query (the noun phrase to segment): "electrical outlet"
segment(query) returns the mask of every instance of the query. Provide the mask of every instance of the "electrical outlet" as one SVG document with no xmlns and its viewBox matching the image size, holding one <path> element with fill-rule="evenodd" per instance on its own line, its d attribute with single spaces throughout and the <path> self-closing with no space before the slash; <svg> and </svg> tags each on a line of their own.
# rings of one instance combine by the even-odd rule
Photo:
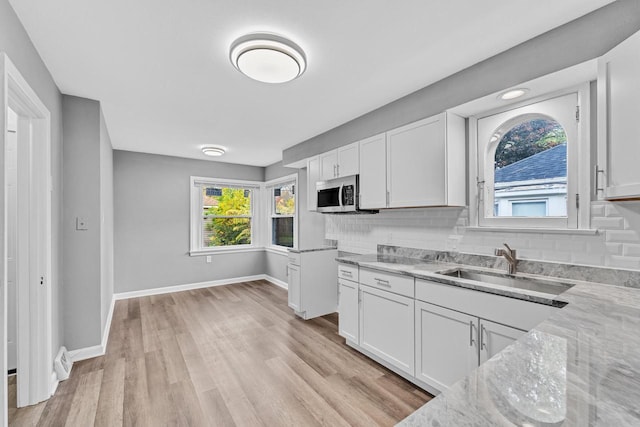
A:
<svg viewBox="0 0 640 427">
<path fill-rule="evenodd" d="M 76 217 L 76 230 L 81 231 L 89 230 L 88 229 L 88 223 L 85 217 Z"/>
<path fill-rule="evenodd" d="M 212 262 L 212 258 L 209 254 L 207 257 L 206 255 L 206 263 L 210 263 Z"/>
</svg>

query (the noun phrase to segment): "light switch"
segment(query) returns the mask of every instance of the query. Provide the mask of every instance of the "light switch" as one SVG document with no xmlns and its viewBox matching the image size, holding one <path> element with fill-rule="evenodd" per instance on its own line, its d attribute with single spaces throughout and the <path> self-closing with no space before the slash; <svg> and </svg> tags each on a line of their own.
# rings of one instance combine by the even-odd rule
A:
<svg viewBox="0 0 640 427">
<path fill-rule="evenodd" d="M 88 229 L 88 223 L 85 217 L 76 217 L 76 230 L 81 231 L 89 230 Z"/>
<path fill-rule="evenodd" d="M 210 256 L 206 256 L 206 263 L 211 263 L 212 261 L 212 257 Z"/>
</svg>

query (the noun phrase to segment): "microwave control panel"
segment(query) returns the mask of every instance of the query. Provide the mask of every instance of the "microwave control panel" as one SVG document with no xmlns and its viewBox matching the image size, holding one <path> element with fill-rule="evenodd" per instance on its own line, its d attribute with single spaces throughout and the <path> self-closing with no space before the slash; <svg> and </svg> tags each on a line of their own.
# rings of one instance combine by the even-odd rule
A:
<svg viewBox="0 0 640 427">
<path fill-rule="evenodd" d="M 343 187 L 342 204 L 345 206 L 354 206 L 355 204 L 355 195 L 354 186 L 352 185 L 347 185 Z"/>
</svg>

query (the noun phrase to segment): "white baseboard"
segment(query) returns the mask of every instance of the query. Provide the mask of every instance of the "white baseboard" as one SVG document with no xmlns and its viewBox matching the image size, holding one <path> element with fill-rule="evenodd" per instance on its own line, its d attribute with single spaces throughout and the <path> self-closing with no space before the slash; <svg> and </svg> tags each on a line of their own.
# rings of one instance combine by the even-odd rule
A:
<svg viewBox="0 0 640 427">
<path fill-rule="evenodd" d="M 87 347 L 69 351 L 70 358 L 75 364 L 75 362 L 100 356 L 105 355 L 105 348 L 101 345 L 97 345 L 95 346 Z"/>
<path fill-rule="evenodd" d="M 288 283 L 280 280 L 268 275 L 264 275 L 264 280 L 266 280 L 270 282 L 275 285 L 284 289 L 288 289 Z"/>
<path fill-rule="evenodd" d="M 114 298 L 118 300 L 170 293 L 198 289 L 210 287 L 227 285 L 241 282 L 261 280 L 265 280 L 266 276 L 262 274 L 260 275 L 247 276 L 218 280 L 171 286 L 134 291 L 125 292 L 114 294 Z"/>
<path fill-rule="evenodd" d="M 265 280 L 275 285 L 284 289 L 288 289 L 287 283 L 265 274 L 246 276 L 220 280 L 156 288 L 134 291 L 118 293 L 114 293 L 111 303 L 102 338 L 102 344 L 69 351 L 72 361 L 75 362 L 104 355 L 107 347 L 109 333 L 114 311 L 115 301 L 119 300 L 177 292 L 239 283 L 250 281 Z"/>
</svg>

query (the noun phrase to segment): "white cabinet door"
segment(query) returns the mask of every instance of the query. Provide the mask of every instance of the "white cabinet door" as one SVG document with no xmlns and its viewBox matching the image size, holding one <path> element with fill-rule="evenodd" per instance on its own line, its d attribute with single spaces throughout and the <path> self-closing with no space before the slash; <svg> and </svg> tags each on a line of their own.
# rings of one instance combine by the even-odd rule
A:
<svg viewBox="0 0 640 427">
<path fill-rule="evenodd" d="M 360 343 L 361 347 L 384 360 L 399 369 L 414 376 L 414 300 L 409 298 L 373 288 L 360 284 Z"/>
<path fill-rule="evenodd" d="M 358 283 L 347 280 L 339 279 L 339 300 L 338 304 L 339 322 L 339 335 L 355 343 L 359 343 L 359 306 Z"/>
<path fill-rule="evenodd" d="M 439 115 L 416 122 L 391 131 L 387 132 L 387 188 L 389 192 L 389 207 L 441 206 L 447 204 L 446 195 L 447 164 L 446 151 L 446 118 L 444 113 Z M 464 168 L 465 159 L 461 157 L 460 161 Z"/>
<path fill-rule="evenodd" d="M 338 150 L 338 157 L 337 175 L 341 177 L 359 174 L 359 143 L 357 142 L 340 148 Z"/>
<path fill-rule="evenodd" d="M 287 268 L 288 276 L 288 303 L 289 307 L 298 312 L 302 311 L 301 310 L 301 304 L 302 298 L 301 289 L 301 285 L 300 266 L 288 264 Z"/>
<path fill-rule="evenodd" d="M 478 366 L 478 318 L 462 313 L 419 301 L 415 302 L 415 352 L 416 368 L 415 377 L 440 391 L 444 391 L 457 381 L 463 378 Z"/>
<path fill-rule="evenodd" d="M 329 180 L 337 177 L 337 157 L 338 155 L 337 150 L 332 150 L 332 151 L 325 153 L 319 155 L 320 180 L 323 181 Z"/>
<path fill-rule="evenodd" d="M 386 169 L 386 135 L 383 133 L 360 141 L 359 152 L 360 150 L 360 174 L 359 181 L 360 191 L 359 198 L 360 207 L 364 209 L 374 209 L 385 208 L 387 204 Z"/>
<path fill-rule="evenodd" d="M 527 332 L 482 319 L 480 321 L 480 363 L 483 363 L 510 345 Z"/>
<path fill-rule="evenodd" d="M 320 172 L 319 159 L 317 156 L 308 160 L 307 165 L 307 209 L 310 211 L 317 211 L 317 195 L 316 184 L 320 179 Z"/>
<path fill-rule="evenodd" d="M 640 169 L 637 165 L 637 160 L 640 156 L 640 137 L 636 128 L 636 121 L 640 115 L 640 31 L 631 36 L 599 59 L 598 70 L 598 138 L 600 142 L 599 153 L 599 167 L 604 170 L 606 180 L 605 199 L 640 198 Z"/>
</svg>

